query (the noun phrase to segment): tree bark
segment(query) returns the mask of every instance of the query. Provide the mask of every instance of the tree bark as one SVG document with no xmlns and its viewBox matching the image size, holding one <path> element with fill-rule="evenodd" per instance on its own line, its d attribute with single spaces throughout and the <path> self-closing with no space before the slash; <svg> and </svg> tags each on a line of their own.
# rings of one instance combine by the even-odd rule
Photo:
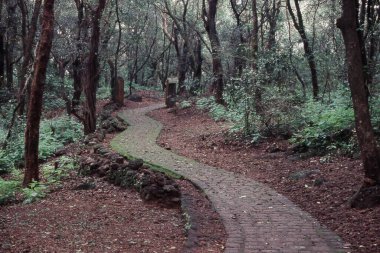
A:
<svg viewBox="0 0 380 253">
<path fill-rule="evenodd" d="M 85 68 L 82 81 L 84 93 L 86 98 L 83 115 L 84 131 L 85 135 L 95 132 L 96 128 L 96 89 L 98 85 L 99 79 L 99 66 L 98 57 L 100 34 L 100 22 L 103 10 L 105 9 L 106 0 L 99 0 L 98 4 L 96 8 L 92 14 L 92 32 L 90 44 L 90 51 L 85 63 Z"/>
<path fill-rule="evenodd" d="M 34 67 L 35 70 L 32 83 L 28 112 L 27 123 L 25 133 L 25 173 L 23 182 L 23 186 L 26 187 L 34 180 L 39 181 L 38 156 L 39 128 L 42 109 L 43 93 L 46 76 L 46 72 L 53 40 L 54 16 L 54 0 L 45 0 L 42 25 L 42 30 L 39 45 L 37 51 L 36 61 Z"/>
<path fill-rule="evenodd" d="M 245 0 L 240 3 L 241 7 L 240 9 L 238 6 L 237 0 L 230 0 L 230 4 L 234 15 L 236 20 L 236 28 L 237 34 L 233 32 L 233 37 L 232 39 L 235 43 L 232 45 L 238 49 L 234 55 L 234 60 L 233 75 L 236 76 L 240 77 L 243 73 L 243 69 L 245 66 L 244 51 L 245 45 L 247 41 L 244 37 L 243 32 L 244 27 L 243 26 L 241 17 L 244 12 L 247 8 L 249 0 Z M 237 41 L 235 37 L 239 38 L 238 39 Z M 237 42 L 239 44 L 236 44 L 236 40 Z"/>
<path fill-rule="evenodd" d="M 77 11 L 77 16 L 78 18 L 77 23 L 76 46 L 76 55 L 74 60 L 72 64 L 72 68 L 73 86 L 74 90 L 71 102 L 71 113 L 79 119 L 79 120 L 83 121 L 83 118 L 78 115 L 78 113 L 82 91 L 82 85 L 81 81 L 82 73 L 82 43 L 81 45 L 82 30 L 84 27 L 85 20 L 84 11 L 84 3 L 80 0 L 75 0 Z M 86 37 L 84 40 L 88 39 Z"/>
<path fill-rule="evenodd" d="M 194 83 L 192 87 L 190 89 L 190 93 L 195 96 L 197 89 L 198 91 L 201 86 L 202 74 L 202 64 L 203 60 L 202 53 L 202 44 L 201 40 L 198 36 L 195 38 L 195 42 L 193 56 L 193 65 L 193 77 Z"/>
<path fill-rule="evenodd" d="M 297 19 L 296 17 L 289 0 L 286 0 L 286 2 L 287 8 L 292 19 L 293 23 L 301 38 L 303 43 L 305 55 L 306 58 L 310 69 L 312 81 L 313 95 L 314 99 L 318 99 L 319 92 L 319 88 L 317 70 L 314 54 L 312 49 L 309 43 L 308 37 L 307 37 L 303 21 L 303 19 L 301 11 L 299 4 L 299 0 L 294 0 L 295 6 L 296 7 Z"/>
<path fill-rule="evenodd" d="M 118 38 L 116 50 L 115 55 L 114 64 L 109 64 L 111 71 L 111 100 L 120 107 L 124 105 L 124 80 L 120 77 L 122 79 L 119 79 L 118 74 L 118 58 L 120 49 L 122 32 L 122 28 L 120 19 L 119 14 L 119 5 L 118 0 L 116 0 L 115 3 L 115 10 L 117 19 L 116 22 L 118 25 Z M 122 83 L 122 88 L 121 86 Z"/>
<path fill-rule="evenodd" d="M 14 49 L 16 44 L 17 38 L 17 20 L 16 13 L 17 1 L 15 0 L 8 0 L 6 1 L 7 9 L 7 28 L 6 53 L 5 57 L 6 65 L 6 86 L 10 92 L 13 88 L 13 83 L 14 61 Z"/>
<path fill-rule="evenodd" d="M 211 90 L 215 92 L 214 93 L 216 103 L 220 104 L 224 104 L 225 102 L 223 98 L 224 82 L 224 74 L 222 62 L 221 57 L 221 46 L 219 38 L 216 27 L 216 20 L 217 8 L 218 0 L 208 0 L 208 11 L 206 8 L 205 0 L 203 0 L 202 8 L 203 10 L 203 17 L 204 25 L 210 41 L 212 53 L 213 78 Z"/>
<path fill-rule="evenodd" d="M 26 94 L 25 90 L 28 70 L 30 68 L 30 64 L 33 56 L 33 51 L 34 41 L 37 29 L 37 24 L 42 2 L 42 0 L 35 0 L 34 8 L 32 16 L 29 27 L 29 30 L 25 36 L 22 41 L 23 43 L 23 60 L 21 68 L 18 79 L 19 86 L 18 99 L 18 103 L 21 103 L 18 111 L 18 115 L 23 115 L 25 108 L 25 98 Z M 23 22 L 23 26 L 25 29 L 28 25 L 26 24 L 27 20 L 27 9 L 26 11 L 27 6 L 21 1 L 20 7 L 23 18 L 22 17 Z"/>
<path fill-rule="evenodd" d="M 255 73 L 258 71 L 257 60 L 258 60 L 259 38 L 258 36 L 259 34 L 258 14 L 257 9 L 257 0 L 252 0 L 253 25 L 252 47 L 253 57 L 252 68 Z M 255 78 L 254 79 L 253 81 L 255 85 L 255 95 L 254 93 L 255 101 L 255 110 L 257 115 L 263 115 L 263 111 L 264 111 L 263 107 L 262 98 L 262 88 Z"/>
<path fill-rule="evenodd" d="M 341 17 L 337 21 L 337 26 L 342 32 L 346 50 L 346 56 L 348 67 L 348 79 L 350 87 L 355 115 L 355 119 L 356 131 L 358 139 L 365 176 L 363 185 L 359 191 L 353 198 L 351 202 L 352 206 L 369 207 L 374 204 L 374 199 L 369 196 L 373 196 L 368 193 L 368 189 L 375 189 L 375 193 L 378 190 L 376 198 L 379 203 L 380 168 L 380 156 L 371 122 L 369 109 L 364 66 L 362 55 L 362 50 L 359 37 L 361 34 L 359 30 L 358 20 L 357 1 L 347 0 L 343 0 L 343 12 Z"/>
<path fill-rule="evenodd" d="M 0 15 L 0 88 L 2 88 L 4 83 L 5 65 L 5 58 L 4 41 L 5 27 L 3 27 L 1 26 L 2 22 L 2 15 Z M 2 13 L 3 9 L 3 0 L 0 0 L 0 14 Z"/>
</svg>

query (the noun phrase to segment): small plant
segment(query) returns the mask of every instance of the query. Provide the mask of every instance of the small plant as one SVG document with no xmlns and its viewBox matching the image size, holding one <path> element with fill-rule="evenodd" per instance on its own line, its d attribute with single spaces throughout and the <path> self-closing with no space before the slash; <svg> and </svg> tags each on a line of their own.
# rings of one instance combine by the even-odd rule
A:
<svg viewBox="0 0 380 253">
<path fill-rule="evenodd" d="M 212 104 L 216 102 L 215 101 L 214 97 L 210 96 L 212 97 L 204 97 L 197 100 L 196 105 L 198 109 L 205 110 L 209 110 Z"/>
<path fill-rule="evenodd" d="M 181 109 L 185 109 L 190 108 L 192 104 L 191 103 L 190 101 L 185 100 L 183 101 L 179 104 L 179 108 Z"/>
<path fill-rule="evenodd" d="M 2 205 L 12 200 L 15 196 L 17 192 L 21 188 L 21 184 L 20 181 L 12 180 L 5 180 L 0 178 L 0 205 Z"/>
<path fill-rule="evenodd" d="M 62 157 L 52 163 L 45 164 L 42 168 L 42 173 L 47 185 L 56 185 L 60 183 L 62 179 L 68 176 L 70 171 L 74 170 L 76 167 L 76 162 L 73 158 L 65 156 L 62 156 Z"/>
<path fill-rule="evenodd" d="M 25 198 L 23 202 L 25 204 L 29 204 L 34 202 L 45 197 L 48 191 L 48 186 L 40 182 L 34 181 L 29 185 L 29 186 L 28 188 L 24 188 L 23 187 L 22 192 Z"/>
</svg>

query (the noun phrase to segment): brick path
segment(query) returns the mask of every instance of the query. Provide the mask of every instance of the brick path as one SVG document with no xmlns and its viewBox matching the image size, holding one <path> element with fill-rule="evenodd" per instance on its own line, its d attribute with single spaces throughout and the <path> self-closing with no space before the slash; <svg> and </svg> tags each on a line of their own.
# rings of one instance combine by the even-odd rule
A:
<svg viewBox="0 0 380 253">
<path fill-rule="evenodd" d="M 124 150 L 116 150 L 121 153 L 126 153 L 172 170 L 182 175 L 200 187 L 207 195 L 220 215 L 228 235 L 225 252 L 232 253 L 279 252 L 284 253 L 305 252 L 349 252 L 348 248 L 344 250 L 340 238 L 320 225 L 317 221 L 290 201 L 267 186 L 238 174 L 215 168 L 175 154 L 157 145 L 156 139 L 162 128 L 162 124 L 144 115 L 149 111 L 163 107 L 162 103 L 154 106 L 124 111 L 121 115 L 131 126 L 113 140 L 123 145 Z"/>
</svg>

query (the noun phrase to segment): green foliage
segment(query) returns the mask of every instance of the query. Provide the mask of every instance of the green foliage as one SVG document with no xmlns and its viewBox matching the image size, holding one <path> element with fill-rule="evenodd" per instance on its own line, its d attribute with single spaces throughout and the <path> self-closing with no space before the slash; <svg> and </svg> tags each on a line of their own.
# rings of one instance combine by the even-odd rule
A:
<svg viewBox="0 0 380 253">
<path fill-rule="evenodd" d="M 212 97 L 208 97 L 200 98 L 200 99 L 196 101 L 196 107 L 202 110 L 207 110 L 212 118 L 218 121 L 221 120 L 227 120 L 232 121 L 236 120 L 235 113 L 237 112 L 230 110 L 224 106 L 219 104 L 215 103 L 215 98 L 211 96 Z"/>
<path fill-rule="evenodd" d="M 77 166 L 76 160 L 72 158 L 65 156 L 63 156 L 53 163 L 49 163 L 45 164 L 42 168 L 42 173 L 45 180 L 48 185 L 52 185 L 59 184 L 63 178 L 67 177 L 68 176 L 70 171 L 74 170 Z"/>
<path fill-rule="evenodd" d="M 198 99 L 196 102 L 197 109 L 198 108 L 202 110 L 209 110 L 213 103 L 215 103 L 215 98 L 213 97 L 205 97 Z"/>
<path fill-rule="evenodd" d="M 83 135 L 83 126 L 72 117 L 62 116 L 51 119 L 46 119 L 41 122 L 40 128 L 39 151 L 39 158 L 44 160 L 56 152 L 56 150 L 69 143 L 78 141 Z M 19 131 L 18 133 L 14 133 L 6 149 L 4 150 L 0 150 L 0 165 L 2 170 L 9 171 L 21 161 L 23 161 L 24 149 L 24 140 L 23 131 Z M 25 122 L 18 122 L 16 128 L 25 129 Z M 0 136 L 0 143 L 2 138 L 5 138 L 4 134 L 3 136 Z"/>
<path fill-rule="evenodd" d="M 24 188 L 23 187 L 22 192 L 24 196 L 24 200 L 23 203 L 25 204 L 29 204 L 36 201 L 41 199 L 45 197 L 48 192 L 48 186 L 45 184 L 40 182 L 34 181 L 29 185 L 29 187 L 28 188 Z"/>
<path fill-rule="evenodd" d="M 10 180 L 5 180 L 1 178 L 0 179 L 0 205 L 2 205 L 12 200 L 15 196 L 18 190 L 19 191 L 21 189 L 21 185 L 20 181 Z"/>
<path fill-rule="evenodd" d="M 191 107 L 192 103 L 189 101 L 185 100 L 183 101 L 179 104 L 179 108 L 182 109 L 186 109 Z"/>
<path fill-rule="evenodd" d="M 349 103 L 350 99 L 347 95 L 341 94 L 337 94 L 329 104 L 311 100 L 306 103 L 301 111 L 301 115 L 294 124 L 300 126 L 300 130 L 296 133 L 292 139 L 292 142 L 299 144 L 303 144 L 309 148 L 321 150 L 321 151 L 341 149 L 353 149 L 353 144 L 351 138 L 334 138 L 334 136 L 338 136 L 343 129 L 352 129 L 354 126 L 354 113 L 351 104 Z"/>
<path fill-rule="evenodd" d="M 42 180 L 40 182 L 34 181 L 30 184 L 28 188 L 22 188 L 21 184 L 23 177 L 21 170 L 13 169 L 11 175 L 11 180 L 5 180 L 0 178 L 0 205 L 5 204 L 12 200 L 16 195 L 17 193 L 21 193 L 24 200 L 23 203 L 28 204 L 43 198 L 49 193 L 50 187 L 59 185 L 63 179 L 69 175 L 70 171 L 74 170 L 77 166 L 76 160 L 74 158 L 63 156 L 58 159 L 49 163 L 43 165 L 41 171 L 41 176 Z"/>
<path fill-rule="evenodd" d="M 103 100 L 101 99 L 107 99 L 111 98 L 111 89 L 109 85 L 101 85 L 97 90 L 97 99 Z"/>
</svg>

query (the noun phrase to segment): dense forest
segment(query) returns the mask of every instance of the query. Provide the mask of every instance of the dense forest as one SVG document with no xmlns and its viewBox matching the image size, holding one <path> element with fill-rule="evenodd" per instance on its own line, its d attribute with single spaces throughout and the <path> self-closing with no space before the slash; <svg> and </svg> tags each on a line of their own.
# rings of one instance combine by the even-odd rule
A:
<svg viewBox="0 0 380 253">
<path fill-rule="evenodd" d="M 380 51 L 380 4 L 378 0 L 307 1 L 295 0 L 201 0 L 197 1 L 181 0 L 140 1 L 116 0 L 31 1 L 19 0 L 0 0 L 0 172 L 9 173 L 14 168 L 25 168 L 24 187 L 39 179 L 38 163 L 51 155 L 60 147 L 95 131 L 97 125 L 96 102 L 108 98 L 120 105 L 121 84 L 128 95 L 138 88 L 164 90 L 167 78 L 175 78 L 177 86 L 171 96 L 178 96 L 179 106 L 185 106 L 191 97 L 198 96 L 197 106 L 208 109 L 215 118 L 233 121 L 232 133 L 253 143 L 267 137 L 280 136 L 290 140 L 296 149 L 322 155 L 330 153 L 351 156 L 361 153 L 364 172 L 363 186 L 356 199 L 360 201 L 367 197 L 368 206 L 376 202 L 380 181 L 380 157 L 376 139 L 380 133 L 379 63 Z"/>
</svg>

